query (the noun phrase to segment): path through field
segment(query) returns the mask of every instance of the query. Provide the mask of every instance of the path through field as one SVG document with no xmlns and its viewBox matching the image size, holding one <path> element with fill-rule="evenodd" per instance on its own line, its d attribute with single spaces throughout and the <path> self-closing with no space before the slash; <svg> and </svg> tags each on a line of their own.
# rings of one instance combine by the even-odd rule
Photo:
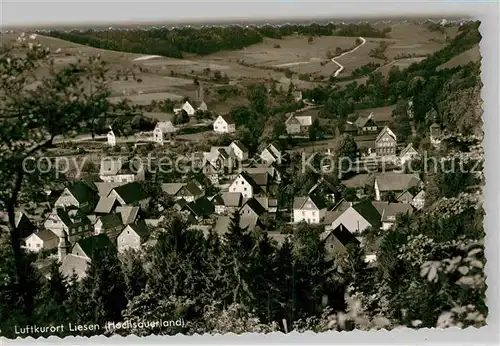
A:
<svg viewBox="0 0 500 346">
<path fill-rule="evenodd" d="M 344 68 L 345 67 L 335 60 L 339 58 L 340 58 L 345 55 L 346 55 L 355 51 L 366 43 L 366 41 L 363 37 L 359 37 L 362 41 L 363 42 L 351 50 L 343 53 L 340 55 L 330 60 L 339 66 L 339 69 L 335 72 L 334 77 L 337 77 L 340 72 L 344 69 Z"/>
</svg>

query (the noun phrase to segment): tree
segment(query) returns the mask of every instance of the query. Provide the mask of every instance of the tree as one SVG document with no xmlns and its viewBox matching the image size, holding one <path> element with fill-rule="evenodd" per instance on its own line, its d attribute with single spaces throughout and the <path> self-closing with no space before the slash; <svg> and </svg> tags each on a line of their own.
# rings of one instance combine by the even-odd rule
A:
<svg viewBox="0 0 500 346">
<path fill-rule="evenodd" d="M 314 40 L 315 39 L 311 36 L 308 37 L 308 42 L 309 44 L 313 42 Z"/>
<path fill-rule="evenodd" d="M 2 92 L 0 107 L 0 117 L 2 121 L 0 132 L 0 145 L 2 152 L 0 159 L 0 209 L 7 210 L 8 215 L 12 249 L 21 286 L 27 286 L 26 269 L 20 244 L 20 235 L 15 222 L 15 209 L 19 204 L 31 199 L 34 194 L 44 192 L 40 185 L 47 176 L 37 171 L 30 173 L 23 169 L 23 163 L 27 157 L 39 157 L 43 149 L 51 146 L 55 137 L 59 135 L 70 136 L 84 132 L 95 134 L 98 120 L 107 117 L 110 112 L 128 112 L 129 108 L 124 104 L 112 106 L 108 101 L 109 92 L 106 85 L 112 78 L 107 75 L 106 63 L 98 57 L 89 57 L 85 63 L 81 61 L 61 68 L 55 66 L 50 59 L 50 51 L 35 45 L 30 47 L 24 46 L 5 49 L 0 56 L 0 75 L 8 78 L 0 78 L 0 88 Z M 48 69 L 48 76 L 39 79 L 39 83 L 34 89 L 29 87 L 36 79 L 35 74 L 44 69 Z"/>
<path fill-rule="evenodd" d="M 60 263 L 53 261 L 50 266 L 49 273 L 49 277 L 43 279 L 42 286 L 37 296 L 37 309 L 36 314 L 38 320 L 46 321 L 47 324 L 52 324 L 56 325 L 67 318 L 67 312 L 65 308 L 65 304 L 68 297 L 68 290 L 65 278 L 62 275 L 59 268 Z"/>
</svg>

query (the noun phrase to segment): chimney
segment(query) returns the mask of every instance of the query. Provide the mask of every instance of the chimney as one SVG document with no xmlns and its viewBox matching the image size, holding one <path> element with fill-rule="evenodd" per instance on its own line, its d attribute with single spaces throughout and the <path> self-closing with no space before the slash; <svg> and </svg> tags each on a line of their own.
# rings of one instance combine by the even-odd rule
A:
<svg viewBox="0 0 500 346">
<path fill-rule="evenodd" d="M 67 238 L 67 234 L 64 230 L 63 232 L 63 236 L 61 237 L 59 237 L 58 252 L 58 260 L 61 261 L 65 258 L 68 253 L 69 245 L 69 243 Z"/>
</svg>

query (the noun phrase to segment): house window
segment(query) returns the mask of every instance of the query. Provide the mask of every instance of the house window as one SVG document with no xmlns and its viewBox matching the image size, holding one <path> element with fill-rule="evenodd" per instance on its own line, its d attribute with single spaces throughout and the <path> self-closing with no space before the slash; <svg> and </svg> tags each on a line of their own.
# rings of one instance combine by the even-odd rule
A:
<svg viewBox="0 0 500 346">
<path fill-rule="evenodd" d="M 305 216 L 305 211 L 302 211 L 302 216 Z"/>
<path fill-rule="evenodd" d="M 312 215 L 315 216 L 316 214 L 315 210 L 314 212 L 313 210 Z"/>
<path fill-rule="evenodd" d="M 332 244 L 330 244 L 330 248 L 333 249 L 334 247 L 334 245 Z"/>
<path fill-rule="evenodd" d="M 39 243 L 35 245 L 37 246 L 35 247 L 40 248 L 40 244 Z"/>
<path fill-rule="evenodd" d="M 247 188 L 245 186 L 244 191 L 247 191 Z"/>
</svg>

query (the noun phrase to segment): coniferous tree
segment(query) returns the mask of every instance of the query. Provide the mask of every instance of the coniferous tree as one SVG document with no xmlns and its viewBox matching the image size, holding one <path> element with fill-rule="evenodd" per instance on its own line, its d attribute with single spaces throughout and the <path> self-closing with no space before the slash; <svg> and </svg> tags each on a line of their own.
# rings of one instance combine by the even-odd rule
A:
<svg viewBox="0 0 500 346">
<path fill-rule="evenodd" d="M 67 319 L 67 311 L 65 307 L 66 301 L 68 298 L 68 292 L 66 280 L 62 275 L 59 268 L 60 263 L 55 261 L 51 263 L 49 271 L 49 277 L 43 279 L 43 283 L 37 298 L 37 306 L 36 313 L 38 321 L 43 321 L 47 324 L 58 324 L 62 321 Z"/>
</svg>

